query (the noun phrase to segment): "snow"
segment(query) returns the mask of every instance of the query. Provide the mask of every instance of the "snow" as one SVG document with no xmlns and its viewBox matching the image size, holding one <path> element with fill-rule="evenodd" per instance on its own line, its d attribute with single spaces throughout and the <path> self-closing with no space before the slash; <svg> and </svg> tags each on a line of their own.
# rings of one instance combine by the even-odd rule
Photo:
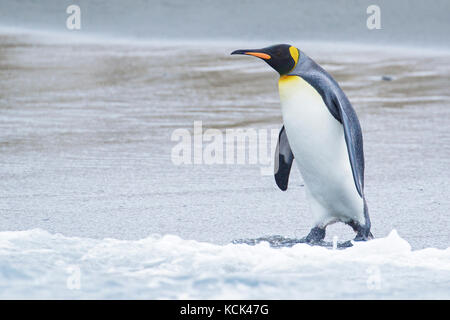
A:
<svg viewBox="0 0 450 320">
<path fill-rule="evenodd" d="M 297 239 L 306 235 L 312 226 L 302 179 L 294 163 L 288 191 L 280 193 L 272 176 L 261 176 L 261 165 L 174 165 L 171 158 L 173 131 L 180 128 L 192 131 L 194 122 L 201 120 L 205 128 L 280 129 L 281 121 L 275 73 L 261 62 L 231 57 L 229 53 L 242 45 L 230 43 L 159 43 L 82 41 L 71 43 L 43 39 L 40 35 L 5 34 L 0 32 L 0 40 L 6 59 L 0 73 L 2 79 L 0 151 L 0 298 L 262 298 L 266 299 L 327 298 L 449 298 L 450 201 L 448 195 L 450 149 L 445 147 L 450 139 L 448 97 L 450 66 L 448 54 L 361 47 L 297 43 L 311 56 L 333 73 L 348 95 L 358 113 L 364 132 L 366 167 L 365 189 L 376 240 L 338 251 L 299 244 L 291 248 L 273 249 L 266 242 L 253 246 L 229 244 L 233 240 L 278 235 Z M 327 242 L 334 238 L 341 242 L 355 236 L 353 231 L 342 223 L 327 227 Z M 381 81 L 383 75 L 393 76 L 393 81 Z"/>
<path fill-rule="evenodd" d="M 127 298 L 154 299 L 299 299 L 307 298 L 348 299 L 384 298 L 388 299 L 407 298 L 450 298 L 450 247 L 444 250 L 432 248 L 415 250 L 394 230 L 386 237 L 363 243 L 355 243 L 353 247 L 343 250 L 334 250 L 301 244 L 288 248 L 272 249 L 266 241 L 254 246 L 243 244 L 220 245 L 183 239 L 173 235 L 152 235 L 140 240 L 97 239 L 70 237 L 49 233 L 41 229 L 0 232 L 0 298 L 53 299 L 67 298 L 72 299 L 86 298 L 123 299 Z"/>
</svg>

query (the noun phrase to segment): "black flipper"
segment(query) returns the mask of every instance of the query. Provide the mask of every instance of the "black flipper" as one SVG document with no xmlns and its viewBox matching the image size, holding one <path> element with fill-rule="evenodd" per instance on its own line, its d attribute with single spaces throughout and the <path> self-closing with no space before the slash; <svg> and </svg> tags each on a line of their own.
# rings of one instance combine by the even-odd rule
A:
<svg viewBox="0 0 450 320">
<path fill-rule="evenodd" d="M 335 95 L 333 101 L 339 111 L 343 126 L 346 144 L 355 184 L 358 192 L 361 197 L 363 197 L 364 177 L 364 166 L 363 143 L 360 125 L 357 116 L 345 95 Z"/>
<path fill-rule="evenodd" d="M 289 176 L 294 158 L 294 156 L 290 147 L 287 136 L 284 126 L 283 126 L 280 131 L 277 145 L 275 155 L 275 165 L 274 172 L 275 180 L 279 188 L 283 191 L 287 190 L 288 184 Z"/>
</svg>

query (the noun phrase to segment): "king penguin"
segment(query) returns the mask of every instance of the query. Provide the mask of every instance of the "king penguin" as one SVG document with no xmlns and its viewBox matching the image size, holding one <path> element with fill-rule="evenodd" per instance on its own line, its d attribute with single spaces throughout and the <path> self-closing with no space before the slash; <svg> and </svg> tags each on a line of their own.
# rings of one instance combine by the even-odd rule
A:
<svg viewBox="0 0 450 320">
<path fill-rule="evenodd" d="M 365 241 L 373 238 L 370 231 L 371 225 L 364 193 L 364 158 L 362 133 L 358 118 L 350 102 L 341 88 L 331 75 L 303 52 L 293 46 L 286 44 L 281 44 L 259 49 L 237 50 L 230 53 L 254 56 L 263 60 L 279 73 L 280 77 L 278 82 L 282 113 L 283 125 L 280 131 L 275 157 L 275 181 L 281 190 L 286 191 L 292 164 L 295 159 L 304 181 L 309 206 L 314 218 L 314 224 L 308 235 L 300 240 L 310 244 L 317 244 L 323 241 L 327 226 L 338 221 L 350 225 L 356 233 L 355 241 Z"/>
</svg>

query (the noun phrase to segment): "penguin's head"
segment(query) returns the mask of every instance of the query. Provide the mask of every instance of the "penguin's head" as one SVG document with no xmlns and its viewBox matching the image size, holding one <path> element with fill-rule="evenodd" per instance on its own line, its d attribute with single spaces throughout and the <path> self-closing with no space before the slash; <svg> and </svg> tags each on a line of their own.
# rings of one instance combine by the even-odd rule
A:
<svg viewBox="0 0 450 320">
<path fill-rule="evenodd" d="M 262 59 L 281 75 L 285 75 L 294 69 L 298 61 L 300 53 L 298 49 L 290 45 L 286 44 L 281 44 L 259 49 L 236 50 L 231 53 L 232 55 L 237 54 L 250 55 L 255 56 Z"/>
</svg>

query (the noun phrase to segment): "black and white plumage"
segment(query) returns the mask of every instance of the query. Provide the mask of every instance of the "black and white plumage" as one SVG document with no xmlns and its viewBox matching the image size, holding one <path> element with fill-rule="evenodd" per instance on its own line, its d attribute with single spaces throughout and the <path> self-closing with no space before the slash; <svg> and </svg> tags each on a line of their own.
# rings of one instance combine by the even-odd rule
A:
<svg viewBox="0 0 450 320">
<path fill-rule="evenodd" d="M 281 130 L 275 156 L 275 180 L 281 190 L 286 190 L 293 160 L 295 160 L 305 183 L 306 192 L 314 219 L 314 226 L 304 242 L 318 242 L 324 238 L 326 226 L 337 221 L 348 223 L 357 233 L 355 240 L 366 240 L 372 238 L 370 230 L 371 225 L 364 193 L 364 158 L 362 133 L 358 118 L 350 102 L 334 78 L 304 53 L 294 47 L 287 45 L 278 45 L 256 50 L 239 50 L 234 53 L 254 55 L 263 59 L 280 73 L 279 90 L 284 125 Z"/>
</svg>

